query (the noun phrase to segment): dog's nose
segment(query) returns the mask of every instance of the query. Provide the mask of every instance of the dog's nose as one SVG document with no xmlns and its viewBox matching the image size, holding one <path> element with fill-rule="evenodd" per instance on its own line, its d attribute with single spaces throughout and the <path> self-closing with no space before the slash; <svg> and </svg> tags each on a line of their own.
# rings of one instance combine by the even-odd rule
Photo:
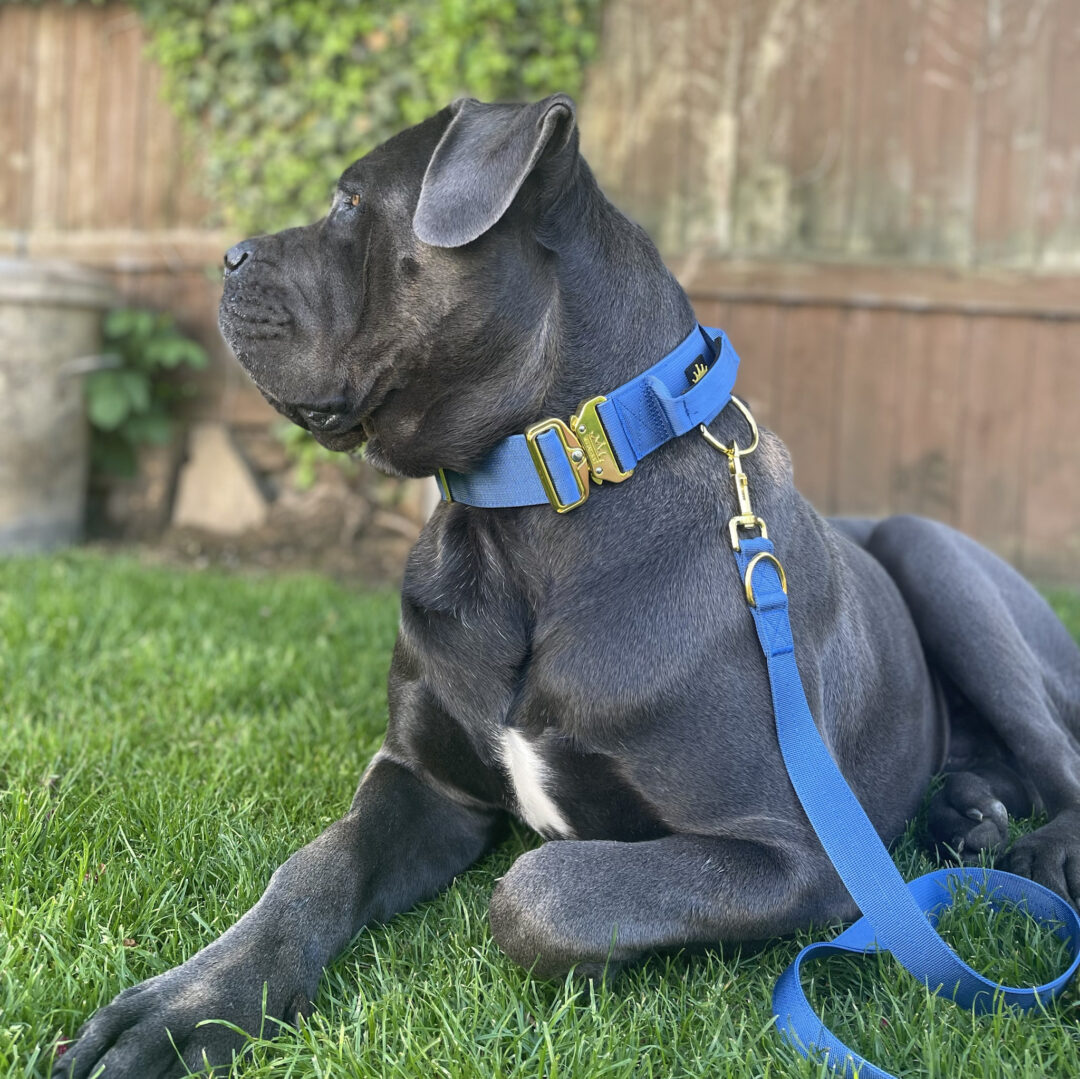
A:
<svg viewBox="0 0 1080 1079">
<path fill-rule="evenodd" d="M 250 240 L 245 240 L 231 247 L 224 256 L 224 269 L 226 274 L 235 273 L 239 268 L 254 255 L 254 243 Z"/>
</svg>

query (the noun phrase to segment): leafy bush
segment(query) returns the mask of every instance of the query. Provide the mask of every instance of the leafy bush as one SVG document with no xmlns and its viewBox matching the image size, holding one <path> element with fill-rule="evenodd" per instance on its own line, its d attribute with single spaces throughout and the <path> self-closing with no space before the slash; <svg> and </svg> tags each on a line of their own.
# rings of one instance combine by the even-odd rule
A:
<svg viewBox="0 0 1080 1079">
<path fill-rule="evenodd" d="M 212 195 L 226 222 L 240 231 L 270 231 L 322 215 L 334 180 L 348 163 L 401 128 L 413 124 L 462 94 L 488 99 L 538 97 L 555 90 L 578 91 L 585 63 L 594 51 L 600 0 L 407 0 L 398 4 L 351 0 L 133 0 L 150 30 L 152 54 L 165 70 L 167 91 L 176 111 L 198 130 Z"/>
<path fill-rule="evenodd" d="M 184 390 L 163 375 L 182 367 L 200 369 L 206 366 L 208 356 L 202 347 L 179 332 L 171 316 L 135 308 L 123 308 L 109 312 L 103 324 L 104 351 L 114 359 L 114 365 L 89 375 L 86 384 L 87 407 L 94 434 L 92 445 L 93 464 L 99 471 L 131 476 L 136 470 L 136 450 L 140 444 L 166 444 L 172 436 L 175 425 L 170 413 Z"/>
</svg>

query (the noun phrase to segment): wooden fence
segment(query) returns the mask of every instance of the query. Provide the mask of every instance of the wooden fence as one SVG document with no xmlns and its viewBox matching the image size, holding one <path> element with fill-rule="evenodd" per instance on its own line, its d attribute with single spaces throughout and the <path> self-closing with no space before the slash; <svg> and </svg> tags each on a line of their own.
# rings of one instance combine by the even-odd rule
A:
<svg viewBox="0 0 1080 1079">
<path fill-rule="evenodd" d="M 792 450 L 800 486 L 825 512 L 920 512 L 951 521 L 1038 576 L 1080 580 L 1080 439 L 1073 434 L 1080 405 L 1080 124 L 1080 5 L 1071 0 L 608 0 L 600 54 L 590 70 L 581 110 L 584 150 L 613 199 L 650 229 L 694 299 L 702 319 L 727 327 L 745 360 L 739 386 Z M 123 5 L 0 4 L 0 253 L 72 258 L 105 268 L 130 299 L 170 308 L 218 357 L 198 408 L 236 423 L 264 423 L 270 414 L 217 337 L 220 252 L 236 238 L 209 227 L 197 167 L 159 93 L 160 75 L 144 55 L 145 39 L 135 16 Z"/>
<path fill-rule="evenodd" d="M 1080 269 L 1080 5 L 1073 0 L 608 0 L 600 57 L 590 68 L 585 102 L 591 161 L 620 204 L 643 222 L 668 252 L 700 247 L 748 256 L 895 260 L 1073 270 Z"/>
<path fill-rule="evenodd" d="M 1036 578 L 1080 581 L 1080 373 L 1076 282 L 1066 279 L 1045 282 L 1003 275 L 958 278 L 942 273 L 828 267 L 761 270 L 723 262 L 686 276 L 701 319 L 726 328 L 743 359 L 739 383 L 763 423 L 781 433 L 792 453 L 798 487 L 825 512 L 878 516 L 900 512 L 920 513 L 946 521 L 976 537 Z"/>
</svg>

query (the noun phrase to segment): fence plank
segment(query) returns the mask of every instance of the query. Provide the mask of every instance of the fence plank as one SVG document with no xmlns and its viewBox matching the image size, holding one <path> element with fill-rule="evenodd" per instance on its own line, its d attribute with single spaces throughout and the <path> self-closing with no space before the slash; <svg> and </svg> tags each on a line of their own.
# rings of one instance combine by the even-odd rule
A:
<svg viewBox="0 0 1080 1079">
<path fill-rule="evenodd" d="M 973 234 L 977 179 L 977 94 L 987 21 L 986 3 L 969 0 L 927 0 L 913 71 L 918 83 L 911 114 L 912 196 L 910 203 L 910 257 L 970 264 L 974 257 Z"/>
<path fill-rule="evenodd" d="M 72 118 L 68 135 L 68 161 L 64 216 L 67 226 L 74 229 L 90 228 L 100 221 L 101 172 L 108 149 L 103 144 L 103 119 L 101 115 L 103 66 L 102 59 L 102 11 L 80 3 L 67 12 L 73 33 L 72 74 L 65 107 Z"/>
<path fill-rule="evenodd" d="M 790 146 L 793 117 L 793 95 L 791 91 L 798 26 L 794 0 L 760 0 L 753 4 L 743 4 L 738 81 L 738 120 L 740 135 L 736 150 L 732 244 L 736 249 L 752 252 L 784 249 L 792 234 Z"/>
<path fill-rule="evenodd" d="M 1030 356 L 1024 367 L 1030 379 L 1030 400 L 1026 442 L 1019 463 L 1024 479 L 1021 506 L 1022 550 L 1020 564 L 1024 571 L 1038 577 L 1060 577 L 1065 573 L 1075 581 L 1080 578 L 1080 466 L 1077 449 L 1076 410 L 1080 397 L 1080 365 L 1077 361 L 1074 336 L 1065 325 L 1041 322 L 1031 327 Z"/>
<path fill-rule="evenodd" d="M 137 174 L 138 163 L 139 71 L 143 39 L 137 16 L 131 11 L 106 9 L 109 16 L 104 25 L 104 47 L 102 59 L 106 65 L 103 83 L 104 144 L 106 151 L 101 170 L 105 183 L 99 219 L 108 227 L 138 224 Z"/>
<path fill-rule="evenodd" d="M 1047 74 L 1049 98 L 1036 225 L 1039 262 L 1051 266 L 1063 265 L 1076 267 L 1080 261 L 1080 153 L 1077 149 L 1077 104 L 1080 100 L 1080 20 L 1075 18 L 1076 4 L 1071 0 L 1060 0 L 1054 13 L 1057 21 L 1051 47 L 1050 69 Z"/>
<path fill-rule="evenodd" d="M 903 345 L 903 370 L 895 384 L 897 393 L 891 406 L 897 418 L 889 498 L 891 512 L 923 514 L 960 526 L 960 493 L 965 424 L 968 415 L 965 400 L 971 356 L 971 318 L 950 313 L 905 318 L 898 339 Z"/>
<path fill-rule="evenodd" d="M 978 261 L 1032 262 L 1036 254 L 1035 207 L 1039 187 L 1046 118 L 1050 51 L 1058 11 L 1048 0 L 995 0 L 990 9 L 982 75 L 979 139 L 979 177 L 975 225 Z"/>
<path fill-rule="evenodd" d="M 64 226 L 70 114 L 65 107 L 71 62 L 70 49 L 70 23 L 64 10 L 56 5 L 46 5 L 41 9 L 37 23 L 34 45 L 36 52 L 35 81 L 33 92 L 33 136 L 31 159 L 32 181 L 29 225 L 33 228 L 56 228 Z"/>
<path fill-rule="evenodd" d="M 837 416 L 836 387 L 841 346 L 841 312 L 834 308 L 801 307 L 783 311 L 779 363 L 777 431 L 787 444 L 794 462 L 796 483 L 803 494 L 819 509 L 828 512 L 834 508 L 833 487 L 837 453 Z"/>
<path fill-rule="evenodd" d="M 684 250 L 727 246 L 731 244 L 733 187 L 735 180 L 736 149 L 739 139 L 738 72 L 742 50 L 741 0 L 691 0 L 688 22 L 692 35 L 688 50 L 686 95 L 684 103 L 687 125 L 687 155 L 680 165 L 682 174 L 681 191 L 685 209 L 682 226 Z"/>
<path fill-rule="evenodd" d="M 0 5 L 0 223 L 11 229 L 25 229 L 30 225 L 30 195 L 32 190 L 33 132 L 33 101 L 37 55 L 36 44 L 36 30 L 39 13 L 25 5 Z"/>
<path fill-rule="evenodd" d="M 857 0 L 833 0 L 824 7 L 801 3 L 796 13 L 800 21 L 794 125 L 791 151 L 793 243 L 799 249 L 827 252 L 845 252 L 848 243 L 849 213 L 854 182 L 854 150 L 859 97 L 858 82 L 862 12 Z"/>
<path fill-rule="evenodd" d="M 864 5 L 860 51 L 859 98 L 854 172 L 856 180 L 852 194 L 848 253 L 862 255 L 871 251 L 884 256 L 903 255 L 908 243 L 907 222 L 910 197 L 909 156 L 905 138 L 909 103 L 907 92 L 908 69 L 907 58 L 911 35 L 919 23 L 908 3 Z"/>
<path fill-rule="evenodd" d="M 897 431 L 896 390 L 909 369 L 901 344 L 902 316 L 897 312 L 854 310 L 846 313 L 843 320 L 837 412 L 839 448 L 836 466 L 833 507 L 847 515 L 885 516 L 891 511 L 890 499 Z"/>
<path fill-rule="evenodd" d="M 1018 457 L 1026 444 L 1030 380 L 1027 361 L 1032 323 L 1022 319 L 976 320 L 972 325 L 970 355 L 964 401 L 964 436 L 958 524 L 965 532 L 976 535 L 1004 557 L 1015 561 L 1021 547 L 1022 463 Z"/>
</svg>

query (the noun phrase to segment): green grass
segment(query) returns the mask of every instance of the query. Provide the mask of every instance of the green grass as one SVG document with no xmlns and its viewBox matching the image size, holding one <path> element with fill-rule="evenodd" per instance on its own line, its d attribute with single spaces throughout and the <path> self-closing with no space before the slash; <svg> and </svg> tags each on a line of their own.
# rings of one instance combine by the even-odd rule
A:
<svg viewBox="0 0 1080 1079">
<path fill-rule="evenodd" d="M 229 925 L 259 896 L 273 867 L 346 808 L 358 776 L 379 742 L 385 721 L 385 677 L 398 614 L 395 595 L 358 594 L 316 577 L 263 579 L 143 568 L 133 562 L 78 554 L 0 564 L 0 1076 L 47 1076 L 55 1041 L 122 988 L 183 960 Z M 494 881 L 532 840 L 519 834 L 434 901 L 362 935 L 325 977 L 310 1024 L 257 1044 L 235 1076 L 563 1077 L 816 1076 L 828 1074 L 781 1044 L 771 1028 L 769 1001 L 774 980 L 810 935 L 748 953 L 657 958 L 606 986 L 535 980 L 504 958 L 488 936 L 485 907 Z M 814 998 L 838 1034 L 883 1067 L 908 1076 L 1080 1076 L 1080 1002 L 1074 988 L 1051 1011 L 1022 1018 L 1007 1012 L 976 1018 L 922 991 L 887 958 L 830 960 L 810 967 Z M 950 935 L 978 966 L 1019 980 L 1047 977 L 1058 958 L 1055 939 L 1021 918 L 987 933 L 979 907 L 952 916 Z M 909 835 L 896 854 L 908 875 L 931 868 Z M 1076 634 L 1080 632 L 1080 597 L 1064 593 L 1052 597 Z"/>
</svg>

